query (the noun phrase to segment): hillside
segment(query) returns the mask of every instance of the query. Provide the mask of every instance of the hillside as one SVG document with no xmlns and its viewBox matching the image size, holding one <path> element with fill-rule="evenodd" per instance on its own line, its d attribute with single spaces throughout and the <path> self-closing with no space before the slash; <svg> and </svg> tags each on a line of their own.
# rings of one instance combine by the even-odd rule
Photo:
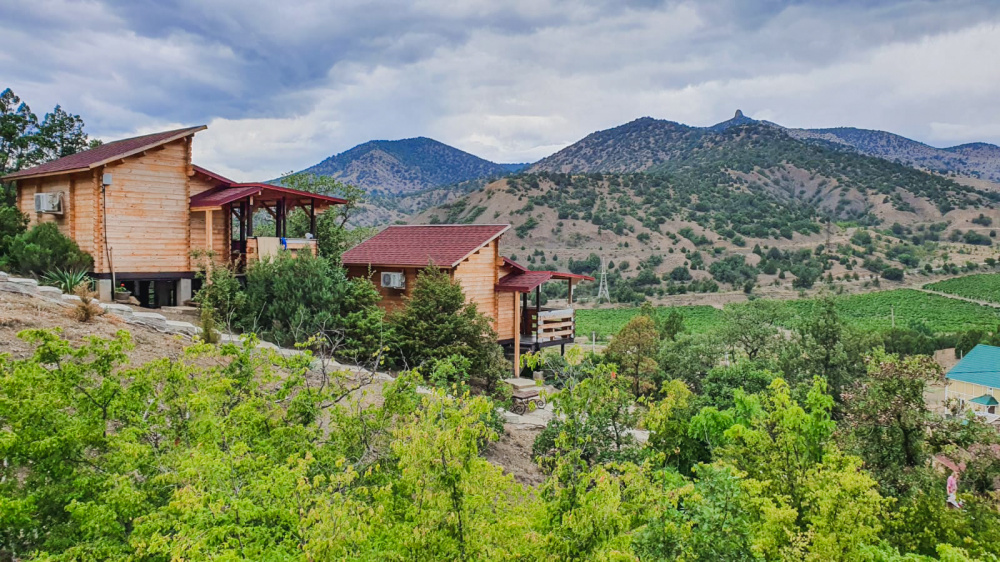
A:
<svg viewBox="0 0 1000 562">
<path fill-rule="evenodd" d="M 303 172 L 334 177 L 344 182 L 358 186 L 378 196 L 406 194 L 480 178 L 493 178 L 502 176 L 522 168 L 522 164 L 496 164 L 429 138 L 419 137 L 392 141 L 382 140 L 370 141 L 328 158 L 313 166 L 306 168 Z"/>
<path fill-rule="evenodd" d="M 515 228 L 504 250 L 537 268 L 557 267 L 595 271 L 601 256 L 613 261 L 612 274 L 639 284 L 646 295 L 736 289 L 751 280 L 759 287 L 810 288 L 820 278 L 848 283 L 869 281 L 887 269 L 940 268 L 969 261 L 980 263 L 992 254 L 992 226 L 1000 221 L 996 194 L 883 159 L 864 156 L 829 143 L 797 140 L 781 129 L 765 123 L 738 123 L 712 131 L 646 118 L 590 136 L 531 167 L 529 172 L 512 176 L 417 214 L 410 222 L 510 222 Z M 855 238 L 859 228 L 872 230 Z"/>
</svg>

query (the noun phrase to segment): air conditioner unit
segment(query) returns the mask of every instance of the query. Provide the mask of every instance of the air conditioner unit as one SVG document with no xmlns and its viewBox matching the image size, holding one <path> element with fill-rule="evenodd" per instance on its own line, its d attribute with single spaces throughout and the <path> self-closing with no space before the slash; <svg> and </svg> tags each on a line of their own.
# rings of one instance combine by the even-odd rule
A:
<svg viewBox="0 0 1000 562">
<path fill-rule="evenodd" d="M 403 272 L 383 272 L 381 275 L 381 286 L 386 288 L 401 289 L 405 289 L 405 276 Z"/>
<path fill-rule="evenodd" d="M 35 213 L 63 214 L 62 201 L 62 193 L 40 193 L 34 195 Z"/>
</svg>

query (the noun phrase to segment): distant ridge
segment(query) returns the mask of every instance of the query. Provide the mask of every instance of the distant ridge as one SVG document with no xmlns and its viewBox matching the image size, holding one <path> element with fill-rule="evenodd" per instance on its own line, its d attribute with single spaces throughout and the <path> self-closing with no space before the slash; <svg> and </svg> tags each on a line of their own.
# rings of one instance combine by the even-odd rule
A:
<svg viewBox="0 0 1000 562">
<path fill-rule="evenodd" d="M 502 164 L 494 163 L 435 140 L 424 137 L 396 140 L 374 140 L 356 146 L 342 153 L 332 156 L 313 166 L 306 168 L 303 172 L 334 177 L 344 182 L 358 186 L 372 193 L 387 195 L 405 194 L 482 178 L 500 177 L 524 168 L 525 164 Z"/>
</svg>

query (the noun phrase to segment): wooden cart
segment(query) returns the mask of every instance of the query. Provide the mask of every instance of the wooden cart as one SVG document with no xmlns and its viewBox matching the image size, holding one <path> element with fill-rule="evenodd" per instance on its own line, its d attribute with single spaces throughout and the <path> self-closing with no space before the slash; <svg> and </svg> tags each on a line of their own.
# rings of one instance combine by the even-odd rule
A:
<svg viewBox="0 0 1000 562">
<path fill-rule="evenodd" d="M 545 399 L 540 393 L 538 387 L 530 388 L 516 389 L 512 391 L 512 412 L 519 415 L 524 415 L 529 409 L 529 404 L 534 404 L 536 409 L 544 409 L 546 405 Z"/>
</svg>

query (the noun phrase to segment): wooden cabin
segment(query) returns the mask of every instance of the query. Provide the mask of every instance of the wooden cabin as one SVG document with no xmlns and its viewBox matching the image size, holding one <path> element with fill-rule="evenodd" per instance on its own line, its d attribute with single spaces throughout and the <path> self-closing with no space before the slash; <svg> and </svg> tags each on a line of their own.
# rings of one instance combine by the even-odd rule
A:
<svg viewBox="0 0 1000 562">
<path fill-rule="evenodd" d="M 479 311 L 491 319 L 500 344 L 511 352 L 517 374 L 520 355 L 523 351 L 537 351 L 544 347 L 572 343 L 575 335 L 575 319 L 572 304 L 573 286 L 583 280 L 593 281 L 593 277 L 553 271 L 532 271 L 499 254 L 500 239 L 510 228 L 510 224 L 496 225 L 413 225 L 391 226 L 344 254 L 341 260 L 350 277 L 370 277 L 382 297 L 381 306 L 388 310 L 402 306 L 412 292 L 418 273 L 429 265 L 440 268 L 461 284 L 467 300 L 476 304 Z M 568 306 L 561 308 L 541 307 L 541 285 L 552 280 L 568 283 Z M 530 305 L 528 294 L 535 293 L 534 305 Z"/>
<path fill-rule="evenodd" d="M 181 304 L 191 298 L 194 278 L 199 265 L 198 251 L 204 251 L 218 263 L 233 261 L 240 265 L 280 248 L 316 252 L 315 239 L 289 239 L 284 237 L 287 212 L 300 206 L 310 213 L 313 233 L 316 213 L 345 200 L 265 184 L 237 183 L 191 163 L 193 136 L 207 127 L 198 126 L 120 140 L 8 175 L 0 180 L 15 182 L 19 209 L 29 217 L 29 227 L 41 222 L 53 222 L 95 260 L 92 276 L 97 279 L 100 299 L 110 301 L 115 284 L 124 285 L 146 306 Z M 275 226 L 275 237 L 253 237 L 254 216 L 269 215 Z"/>
</svg>

